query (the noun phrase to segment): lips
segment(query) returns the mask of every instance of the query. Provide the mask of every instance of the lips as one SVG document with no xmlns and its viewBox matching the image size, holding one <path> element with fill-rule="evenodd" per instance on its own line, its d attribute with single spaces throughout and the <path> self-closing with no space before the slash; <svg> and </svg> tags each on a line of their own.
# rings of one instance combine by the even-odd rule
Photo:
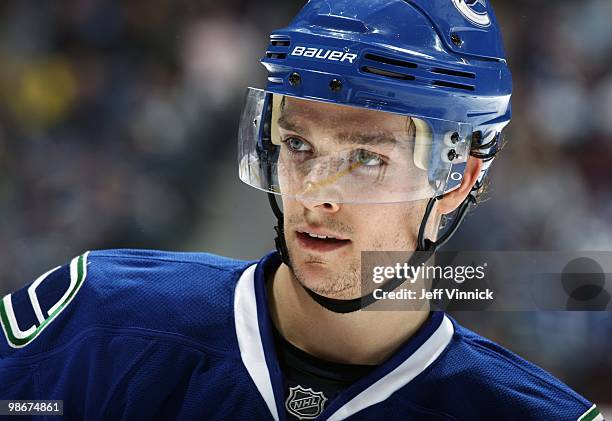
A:
<svg viewBox="0 0 612 421">
<path fill-rule="evenodd" d="M 334 251 L 349 245 L 351 241 L 337 234 L 318 230 L 297 230 L 296 234 L 299 244 L 306 250 L 318 252 L 327 252 Z"/>
</svg>

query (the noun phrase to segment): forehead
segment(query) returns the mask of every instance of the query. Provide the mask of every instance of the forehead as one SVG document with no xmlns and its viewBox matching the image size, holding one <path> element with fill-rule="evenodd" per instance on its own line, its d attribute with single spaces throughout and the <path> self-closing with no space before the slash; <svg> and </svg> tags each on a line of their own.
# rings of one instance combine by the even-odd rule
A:
<svg viewBox="0 0 612 421">
<path fill-rule="evenodd" d="M 323 102 L 289 97 L 284 97 L 280 104 L 280 117 L 278 122 L 281 127 L 290 130 L 308 131 L 325 130 L 332 130 L 340 132 L 357 132 L 362 134 L 373 133 L 381 134 L 383 133 L 396 136 L 403 133 L 408 135 L 411 121 L 410 117 L 378 111 Z"/>
</svg>

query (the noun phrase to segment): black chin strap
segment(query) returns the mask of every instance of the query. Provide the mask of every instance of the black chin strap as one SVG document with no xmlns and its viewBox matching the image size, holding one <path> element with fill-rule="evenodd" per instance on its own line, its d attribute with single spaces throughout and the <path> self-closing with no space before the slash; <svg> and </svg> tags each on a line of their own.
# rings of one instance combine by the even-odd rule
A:
<svg viewBox="0 0 612 421">
<path fill-rule="evenodd" d="M 291 266 L 287 247 L 284 232 L 284 216 L 277 203 L 275 195 L 272 193 L 268 193 L 268 199 L 271 207 L 277 219 L 277 223 L 274 227 L 276 232 L 275 243 L 276 248 L 281 258 L 282 262 L 291 268 Z"/>
<path fill-rule="evenodd" d="M 427 205 L 418 233 L 416 253 L 412 255 L 408 262 L 408 266 L 417 266 L 427 261 L 439 247 L 446 243 L 456 231 L 463 220 L 470 205 L 476 203 L 476 198 L 471 192 L 456 210 L 457 214 L 448 230 L 435 242 L 425 238 L 425 230 L 433 209 L 438 197 L 430 199 Z M 344 300 L 331 298 L 323 296 L 302 285 L 306 291 L 318 304 L 335 313 L 350 313 L 364 308 L 377 301 L 374 297 L 374 291 L 359 298 Z M 284 231 L 283 214 L 278 205 L 274 194 L 268 192 L 268 198 L 272 209 L 277 219 L 275 244 L 277 250 L 280 255 L 282 262 L 291 267 Z M 395 277 L 377 289 L 386 292 L 392 292 L 407 280 Z"/>
</svg>

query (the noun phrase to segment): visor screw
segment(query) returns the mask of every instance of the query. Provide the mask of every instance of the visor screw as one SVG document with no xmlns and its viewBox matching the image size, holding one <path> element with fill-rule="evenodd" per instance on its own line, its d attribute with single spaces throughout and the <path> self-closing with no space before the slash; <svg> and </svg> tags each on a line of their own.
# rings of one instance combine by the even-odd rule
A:
<svg viewBox="0 0 612 421">
<path fill-rule="evenodd" d="M 452 161 L 459 156 L 454 149 L 451 149 L 448 153 L 447 158 L 448 156 L 449 161 Z"/>
<path fill-rule="evenodd" d="M 336 79 L 332 79 L 329 86 L 330 88 L 333 92 L 337 92 L 341 90 L 342 88 L 342 83 L 340 80 Z"/>
<path fill-rule="evenodd" d="M 459 142 L 459 134 L 456 132 L 454 132 L 451 136 L 451 141 L 454 145 L 455 144 Z"/>
<path fill-rule="evenodd" d="M 288 79 L 290 84 L 293 86 L 298 86 L 301 82 L 301 76 L 297 73 L 295 72 L 291 74 Z"/>
<path fill-rule="evenodd" d="M 456 33 L 452 33 L 451 36 L 451 40 L 454 45 L 458 47 L 460 47 L 463 43 L 463 41 L 460 36 Z"/>
</svg>

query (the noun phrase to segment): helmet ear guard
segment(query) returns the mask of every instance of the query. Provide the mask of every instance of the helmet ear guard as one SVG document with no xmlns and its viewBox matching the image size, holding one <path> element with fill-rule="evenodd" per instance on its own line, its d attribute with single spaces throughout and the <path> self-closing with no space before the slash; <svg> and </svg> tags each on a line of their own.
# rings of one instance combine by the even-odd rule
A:
<svg viewBox="0 0 612 421">
<path fill-rule="evenodd" d="M 488 177 L 488 171 L 494 160 L 502 150 L 506 141 L 503 129 L 500 131 L 493 131 L 486 138 L 481 131 L 474 132 L 470 152 L 470 156 L 479 159 L 483 161 L 483 166 L 481 170 L 481 174 L 476 184 L 473 189 L 473 193 L 478 203 L 486 199 L 486 193 L 490 180 Z"/>
</svg>

